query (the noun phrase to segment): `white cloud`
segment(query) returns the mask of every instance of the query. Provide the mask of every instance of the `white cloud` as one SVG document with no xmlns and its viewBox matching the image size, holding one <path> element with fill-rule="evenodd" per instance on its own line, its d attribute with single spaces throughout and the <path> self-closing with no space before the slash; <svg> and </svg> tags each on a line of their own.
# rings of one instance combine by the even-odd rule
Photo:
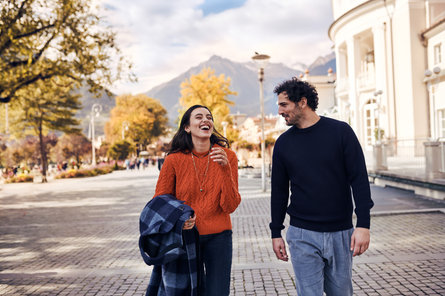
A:
<svg viewBox="0 0 445 296">
<path fill-rule="evenodd" d="M 204 0 L 188 0 L 172 1 L 138 0 L 126 1 L 118 0 L 100 0 L 104 6 L 109 8 L 105 13 L 109 23 L 118 33 L 118 42 L 123 54 L 134 62 L 134 70 L 139 79 L 138 83 L 132 84 L 121 82 L 115 85 L 114 91 L 119 94 L 144 92 L 155 86 L 171 79 L 215 54 L 239 62 L 248 62 L 255 51 L 271 55 L 271 62 L 280 62 L 289 66 L 300 62 L 309 64 L 319 56 L 330 53 L 332 44 L 327 35 L 327 31 L 333 20 L 330 1 L 322 0 L 248 0 L 243 6 L 204 16 L 202 11 L 198 8 Z"/>
</svg>

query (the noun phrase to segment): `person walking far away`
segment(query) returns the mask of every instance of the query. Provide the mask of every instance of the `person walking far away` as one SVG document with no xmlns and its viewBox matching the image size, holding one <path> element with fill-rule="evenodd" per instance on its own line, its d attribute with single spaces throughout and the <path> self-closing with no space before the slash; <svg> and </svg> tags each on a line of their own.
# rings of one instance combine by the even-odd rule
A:
<svg viewBox="0 0 445 296">
<path fill-rule="evenodd" d="M 271 192 L 271 229 L 273 249 L 278 259 L 288 261 L 285 242 L 281 235 L 286 212 L 290 215 L 290 224 L 286 236 L 296 280 L 296 288 L 299 296 L 315 295 L 320 296 L 325 292 L 327 296 L 344 296 L 353 295 L 352 280 L 352 258 L 365 252 L 368 248 L 370 240 L 370 210 L 373 205 L 363 151 L 355 134 L 350 126 L 344 122 L 317 115 L 318 95 L 314 87 L 306 82 L 293 78 L 278 85 L 274 90 L 278 97 L 278 114 L 284 117 L 287 125 L 291 127 L 278 138 L 275 144 L 273 155 Z M 355 230 L 352 223 L 353 205 L 352 196 L 354 201 L 357 220 Z"/>
<path fill-rule="evenodd" d="M 161 169 L 156 187 L 155 196 L 170 194 L 183 201 L 194 210 L 195 215 L 186 221 L 184 225 L 185 230 L 192 229 L 195 225 L 199 233 L 199 248 L 200 258 L 204 268 L 200 283 L 201 287 L 199 295 L 211 296 L 218 295 L 224 296 L 229 295 L 232 258 L 232 227 L 230 215 L 238 206 L 241 200 L 238 190 L 238 162 L 235 153 L 229 149 L 228 140 L 215 130 L 212 114 L 207 107 L 200 105 L 194 105 L 185 112 L 181 120 L 180 125 L 170 144 L 170 148 Z"/>
</svg>

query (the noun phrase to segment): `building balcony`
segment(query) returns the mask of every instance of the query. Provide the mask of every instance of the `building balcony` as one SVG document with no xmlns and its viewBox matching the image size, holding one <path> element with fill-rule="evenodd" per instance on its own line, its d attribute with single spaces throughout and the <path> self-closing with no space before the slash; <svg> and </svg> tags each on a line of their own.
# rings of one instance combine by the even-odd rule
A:
<svg viewBox="0 0 445 296">
<path fill-rule="evenodd" d="M 374 72 L 363 72 L 358 75 L 356 81 L 358 90 L 366 90 L 375 88 L 375 77 Z"/>
</svg>

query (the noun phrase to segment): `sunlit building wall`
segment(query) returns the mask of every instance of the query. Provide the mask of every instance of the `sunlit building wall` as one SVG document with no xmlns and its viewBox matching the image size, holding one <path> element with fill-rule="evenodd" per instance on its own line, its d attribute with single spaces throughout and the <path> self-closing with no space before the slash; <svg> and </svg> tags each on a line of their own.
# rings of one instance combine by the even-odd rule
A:
<svg viewBox="0 0 445 296">
<path fill-rule="evenodd" d="M 383 137 L 390 147 L 390 153 L 397 154 L 404 147 L 411 147 L 414 154 L 421 154 L 423 150 L 423 142 L 436 135 L 432 129 L 434 119 L 439 123 L 442 117 L 432 115 L 440 113 L 438 108 L 445 109 L 445 101 L 443 81 L 443 71 L 436 76 L 426 79 L 424 74 L 426 69 L 436 66 L 445 69 L 443 58 L 438 63 L 430 62 L 434 48 L 444 57 L 445 43 L 443 21 L 445 17 L 445 1 L 403 0 L 370 0 L 366 1 L 348 0 L 332 0 L 334 22 L 329 29 L 329 35 L 335 44 L 337 79 L 335 91 L 340 118 L 349 122 L 356 132 L 364 148 L 369 151 L 378 139 L 378 128 L 383 133 Z M 431 104 L 431 95 L 434 90 L 436 102 L 433 108 Z M 435 48 L 438 44 L 443 44 L 440 49 Z M 428 30 L 433 27 L 438 27 L 433 30 Z M 445 124 L 445 111 L 443 115 Z"/>
</svg>

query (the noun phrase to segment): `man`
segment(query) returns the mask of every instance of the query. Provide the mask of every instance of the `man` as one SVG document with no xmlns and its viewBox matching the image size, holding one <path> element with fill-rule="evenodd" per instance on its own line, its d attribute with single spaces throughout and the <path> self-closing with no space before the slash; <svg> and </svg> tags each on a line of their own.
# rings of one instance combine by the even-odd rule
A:
<svg viewBox="0 0 445 296">
<path fill-rule="evenodd" d="M 286 213 L 290 215 L 290 225 L 286 235 L 296 279 L 297 292 L 299 296 L 315 295 L 322 296 L 324 291 L 327 295 L 352 295 L 352 257 L 364 253 L 369 245 L 370 210 L 373 205 L 364 157 L 361 147 L 352 129 L 346 123 L 317 115 L 315 111 L 318 105 L 318 95 L 314 87 L 308 83 L 297 79 L 285 80 L 273 90 L 278 96 L 278 113 L 284 117 L 287 125 L 291 127 L 278 138 L 274 146 L 272 172 L 271 219 L 270 227 L 272 234 L 273 249 L 278 259 L 288 261 L 286 246 L 281 234 Z M 353 195 L 357 219 L 355 231 L 352 222 L 353 206 L 351 188 Z M 291 192 L 289 206 L 289 183 Z"/>
</svg>

